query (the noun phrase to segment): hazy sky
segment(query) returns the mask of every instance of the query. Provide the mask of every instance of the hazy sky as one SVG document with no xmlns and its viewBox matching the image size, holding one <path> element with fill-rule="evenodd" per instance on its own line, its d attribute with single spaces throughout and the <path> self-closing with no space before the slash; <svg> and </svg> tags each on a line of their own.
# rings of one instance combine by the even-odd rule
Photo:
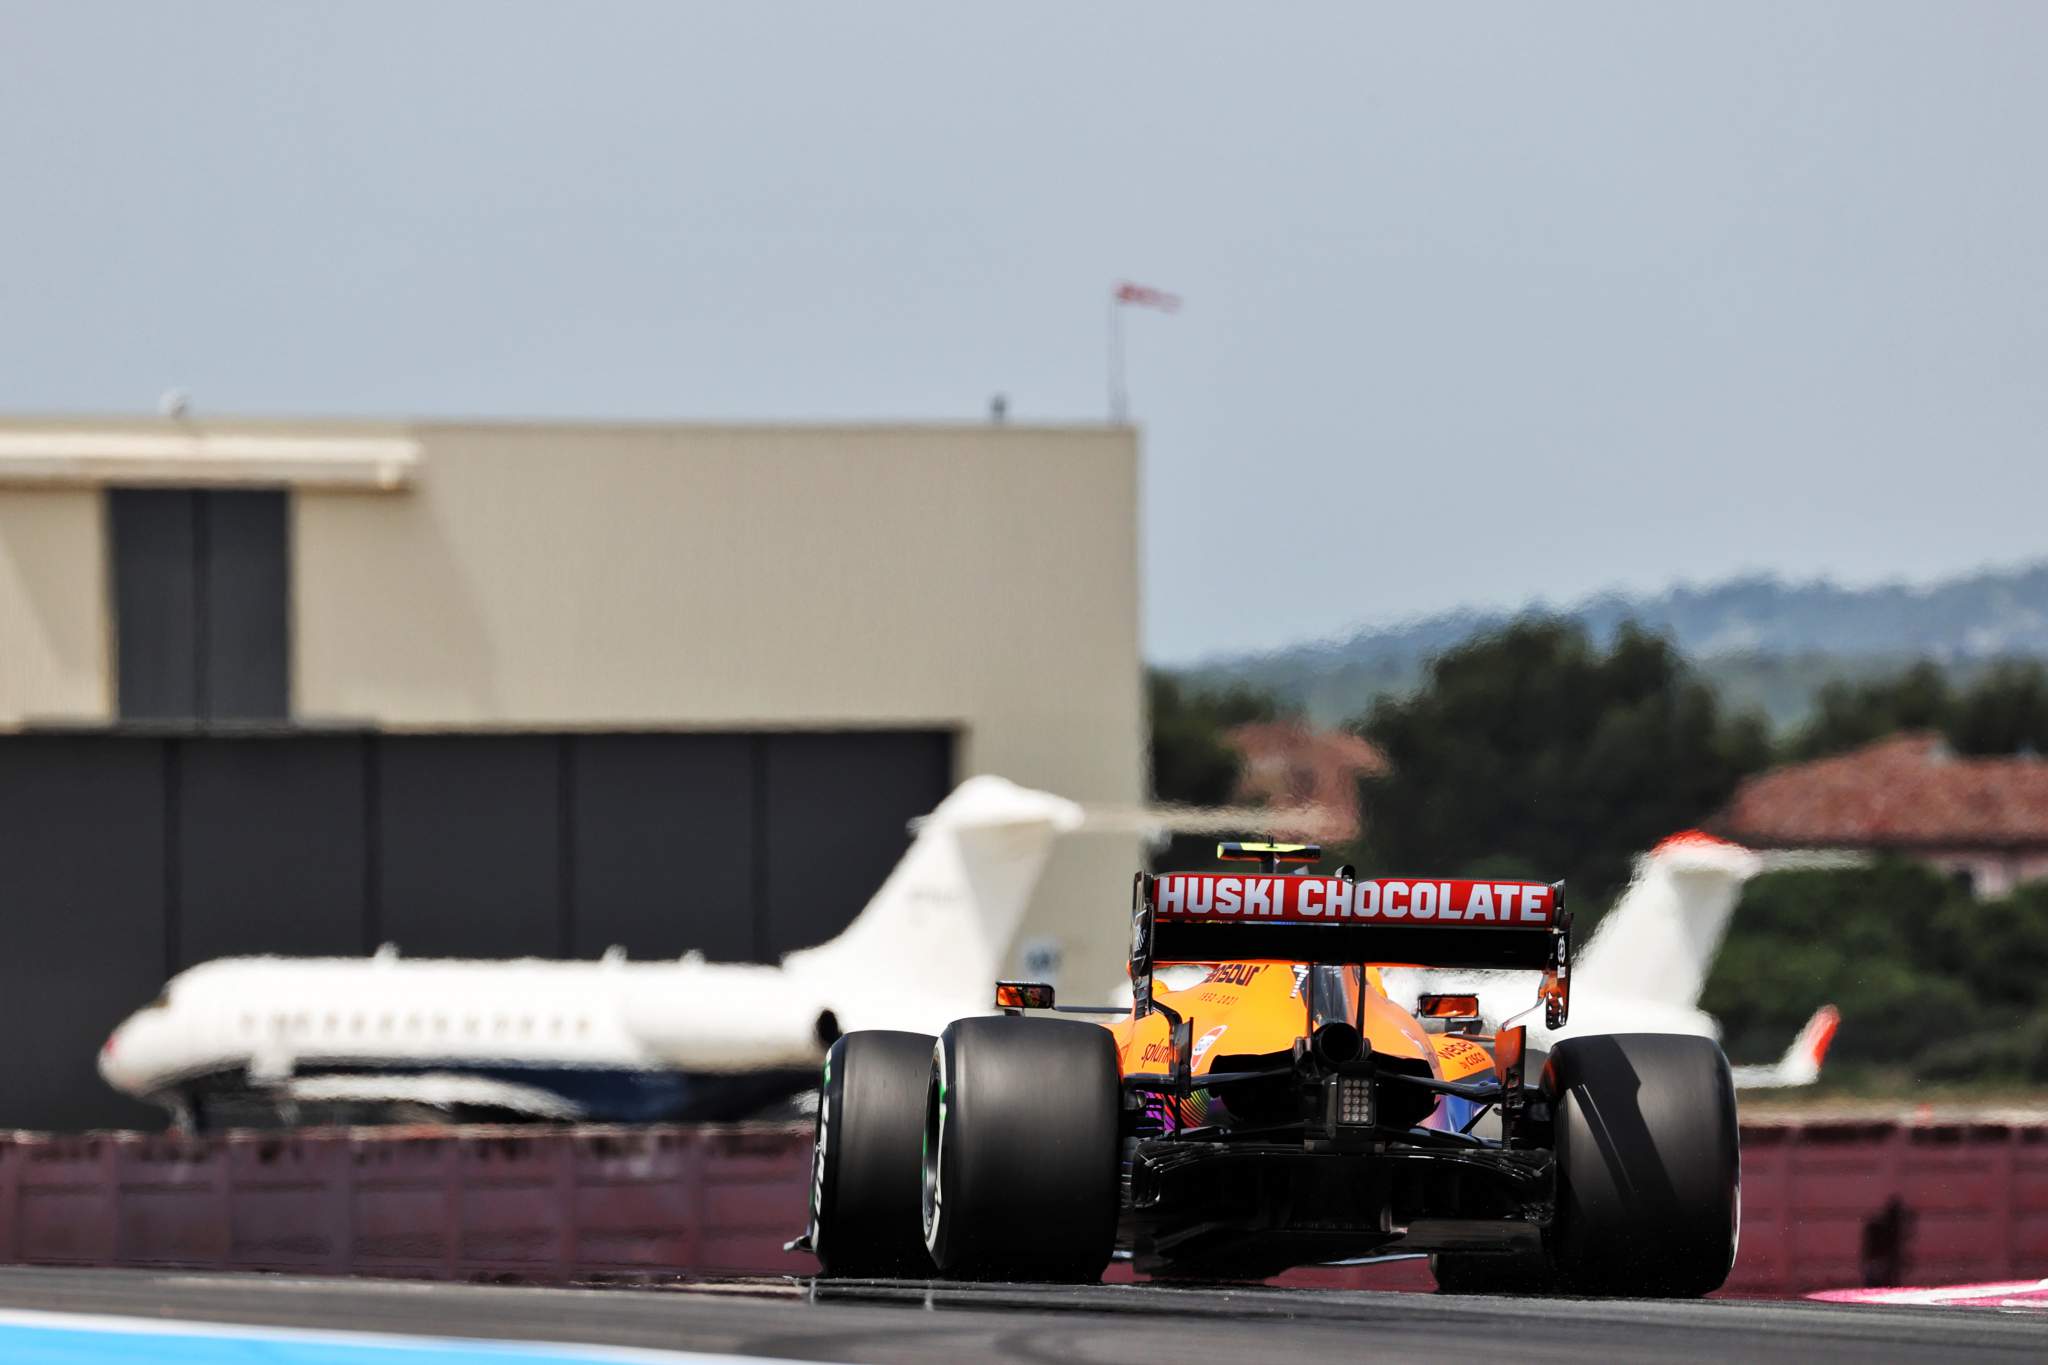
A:
<svg viewBox="0 0 2048 1365">
<path fill-rule="evenodd" d="M 1932 3 L 1421 6 L 533 4 L 0 3 L 0 411 L 135 413 L 182 384 L 203 413 L 976 420 L 999 390 L 1019 421 L 1102 418 L 1106 290 L 1125 276 L 1184 294 L 1180 315 L 1131 315 L 1130 385 L 1146 448 L 1146 645 L 1160 659 L 1291 640 L 1440 608 L 1709 579 L 1747 568 L 1910 580 L 2048 554 L 2048 6 Z"/>
</svg>

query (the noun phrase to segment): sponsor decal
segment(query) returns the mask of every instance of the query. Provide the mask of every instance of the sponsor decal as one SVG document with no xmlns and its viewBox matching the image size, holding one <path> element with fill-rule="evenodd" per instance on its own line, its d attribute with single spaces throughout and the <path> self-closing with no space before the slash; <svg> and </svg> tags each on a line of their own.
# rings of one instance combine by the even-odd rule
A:
<svg viewBox="0 0 2048 1365">
<path fill-rule="evenodd" d="M 1220 1025 L 1209 1030 L 1194 1042 L 1192 1049 L 1192 1061 L 1199 1062 L 1227 1030 L 1228 1025 Z"/>
<path fill-rule="evenodd" d="M 1264 969 L 1263 964 L 1239 963 L 1224 963 L 1213 966 L 1205 982 L 1241 986 L 1249 985 Z"/>
<path fill-rule="evenodd" d="M 1437 1050 L 1444 1060 L 1461 1067 L 1474 1067 L 1491 1064 L 1491 1057 L 1481 1045 L 1462 1039 L 1438 1039 Z"/>
<path fill-rule="evenodd" d="M 1178 921 L 1236 920 L 1312 924 L 1351 921 L 1529 928 L 1551 926 L 1556 913 L 1556 889 L 1533 882 L 1387 879 L 1352 881 L 1337 877 L 1206 874 L 1173 874 L 1158 878 L 1154 885 L 1154 905 L 1159 918 Z"/>
</svg>

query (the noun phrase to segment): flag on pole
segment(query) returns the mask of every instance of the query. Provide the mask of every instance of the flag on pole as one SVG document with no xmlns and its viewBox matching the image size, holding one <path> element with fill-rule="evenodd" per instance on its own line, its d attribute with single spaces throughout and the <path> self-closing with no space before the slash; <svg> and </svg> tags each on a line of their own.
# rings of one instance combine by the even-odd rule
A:
<svg viewBox="0 0 2048 1365">
<path fill-rule="evenodd" d="M 1152 308 L 1167 312 L 1176 312 L 1182 303 L 1178 295 L 1127 281 L 1118 284 L 1114 292 L 1114 298 L 1117 303 Z"/>
</svg>

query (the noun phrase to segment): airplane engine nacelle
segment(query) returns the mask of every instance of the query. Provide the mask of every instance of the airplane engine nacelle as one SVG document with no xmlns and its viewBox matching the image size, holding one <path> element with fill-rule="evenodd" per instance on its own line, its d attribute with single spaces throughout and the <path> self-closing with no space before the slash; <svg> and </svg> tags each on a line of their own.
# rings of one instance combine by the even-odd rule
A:
<svg viewBox="0 0 2048 1365">
<path fill-rule="evenodd" d="M 678 1070 L 718 1072 L 808 1068 L 822 1065 L 824 1054 L 841 1031 L 836 1014 L 812 987 L 777 968 L 722 965 L 691 970 L 691 965 L 636 966 L 626 972 L 622 1014 L 626 1028 L 650 1054 Z"/>
</svg>

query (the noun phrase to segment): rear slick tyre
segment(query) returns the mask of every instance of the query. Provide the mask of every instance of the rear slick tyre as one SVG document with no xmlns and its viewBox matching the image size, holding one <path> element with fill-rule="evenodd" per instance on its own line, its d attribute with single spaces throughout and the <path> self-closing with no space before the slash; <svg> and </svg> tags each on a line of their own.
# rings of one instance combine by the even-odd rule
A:
<svg viewBox="0 0 2048 1365">
<path fill-rule="evenodd" d="M 1722 1286 L 1733 1264 L 1739 1231 L 1740 1172 L 1735 1100 L 1727 1061 L 1712 1039 L 1682 1035 L 1628 1034 L 1566 1039 L 1555 1047 L 1543 1079 L 1553 1101 L 1557 1176 L 1556 1218 L 1547 1244 L 1557 1288 L 1567 1294 L 1640 1297 L 1699 1297 Z"/>
<path fill-rule="evenodd" d="M 828 1051 L 821 1090 L 812 1165 L 810 1243 L 826 1277 L 927 1279 L 931 1273 L 917 1211 L 923 1111 L 934 1041 L 928 1034 L 863 1030 L 840 1037 Z"/>
<path fill-rule="evenodd" d="M 954 1278 L 1091 1282 L 1099 1279 L 1112 1255 L 1119 1213 L 1121 1086 L 1114 1040 L 1106 1029 L 1078 1021 L 998 1016 L 961 1020 L 948 1027 L 933 1050 L 926 1106 L 922 1207 L 926 1250 L 941 1275 Z"/>
</svg>

